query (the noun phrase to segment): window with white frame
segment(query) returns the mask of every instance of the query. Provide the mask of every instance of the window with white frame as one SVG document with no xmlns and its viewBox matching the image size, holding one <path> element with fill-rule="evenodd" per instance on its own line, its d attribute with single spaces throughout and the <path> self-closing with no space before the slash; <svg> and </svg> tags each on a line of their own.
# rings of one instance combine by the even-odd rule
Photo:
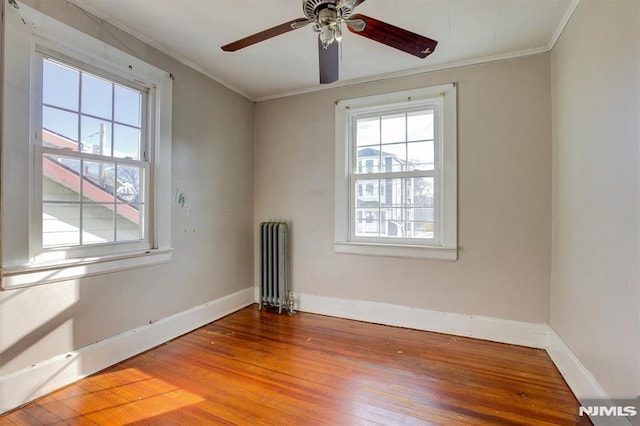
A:
<svg viewBox="0 0 640 426">
<path fill-rule="evenodd" d="M 26 6 L 20 5 L 20 10 L 6 5 L 4 64 L 3 151 L 11 153 L 11 158 L 2 158 L 3 212 L 2 288 L 11 288 L 56 281 L 159 263 L 170 260 L 171 140 L 171 79 L 169 74 L 84 34 Z"/>
<path fill-rule="evenodd" d="M 147 89 L 132 82 L 105 75 L 98 70 L 92 73 L 50 54 L 38 52 L 36 56 L 35 71 L 41 91 L 36 92 L 41 108 L 35 116 L 37 131 L 37 163 L 35 167 L 34 203 L 35 217 L 42 217 L 41 230 L 35 236 L 42 236 L 35 249 L 44 251 L 62 247 L 66 248 L 115 243 L 142 243 L 141 248 L 149 248 L 149 230 L 146 212 L 150 163 L 146 125 Z"/>
<path fill-rule="evenodd" d="M 341 101 L 336 105 L 336 252 L 429 258 L 452 260 L 457 259 L 456 122 L 456 86 L 452 84 L 402 92 Z"/>
</svg>

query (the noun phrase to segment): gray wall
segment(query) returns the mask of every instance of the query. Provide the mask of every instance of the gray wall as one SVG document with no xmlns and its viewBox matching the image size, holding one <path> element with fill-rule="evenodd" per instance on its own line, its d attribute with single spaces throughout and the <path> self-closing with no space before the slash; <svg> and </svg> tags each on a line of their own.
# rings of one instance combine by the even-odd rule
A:
<svg viewBox="0 0 640 426">
<path fill-rule="evenodd" d="M 551 324 L 611 397 L 634 397 L 640 394 L 640 229 L 639 225 L 640 181 L 639 133 L 640 111 L 640 3 L 636 0 L 616 1 L 582 0 L 552 53 L 553 157 L 553 257 L 551 286 Z"/>
<path fill-rule="evenodd" d="M 62 0 L 31 0 L 22 2 L 175 75 L 173 90 L 173 184 L 178 183 L 193 201 L 189 216 L 174 204 L 172 215 L 173 259 L 169 264 L 16 290 L 0 292 L 0 375 L 4 375 L 35 363 L 202 304 L 243 289 L 253 286 L 253 174 L 254 104 L 203 75 L 119 31 L 95 21 Z"/>
<path fill-rule="evenodd" d="M 277 218 L 291 220 L 292 286 L 295 292 L 326 296 L 374 301 L 435 310 L 542 323 L 548 321 L 549 301 L 551 201 L 551 114 L 549 54 L 352 86 L 261 102 L 256 107 L 256 129 L 254 222 Z M 334 106 L 336 100 L 440 84 L 458 81 L 458 109 L 459 261 L 453 262 L 335 254 L 333 250 L 334 186 Z"/>
</svg>

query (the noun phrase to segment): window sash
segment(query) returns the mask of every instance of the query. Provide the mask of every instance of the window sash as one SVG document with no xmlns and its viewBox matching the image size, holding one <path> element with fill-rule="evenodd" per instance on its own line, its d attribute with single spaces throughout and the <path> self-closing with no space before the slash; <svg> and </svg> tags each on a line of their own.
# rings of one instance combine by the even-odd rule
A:
<svg viewBox="0 0 640 426">
<path fill-rule="evenodd" d="M 149 103 L 152 102 L 151 87 L 130 78 L 121 77 L 116 74 L 88 64 L 58 52 L 53 49 L 37 45 L 36 47 L 33 84 L 35 90 L 32 94 L 32 115 L 34 116 L 36 131 L 41 132 L 43 123 L 42 108 L 46 106 L 80 115 L 80 118 L 85 117 L 106 121 L 122 126 L 139 129 L 141 133 L 140 138 L 140 159 L 147 161 L 149 157 L 151 136 L 149 130 L 151 123 L 151 118 L 149 112 Z M 45 104 L 43 100 L 43 64 L 45 59 L 75 69 L 80 72 L 104 79 L 110 82 L 136 91 L 141 94 L 141 105 L 140 128 L 117 120 L 113 111 L 116 105 L 112 97 L 112 119 L 108 120 L 82 111 L 69 110 L 59 106 Z M 39 138 L 35 141 L 36 145 L 42 145 L 42 136 L 38 134 Z M 117 158 L 110 156 L 104 156 L 108 158 Z M 77 135 L 80 136 L 79 127 Z M 82 96 L 81 90 L 78 96 Z"/>
<path fill-rule="evenodd" d="M 81 209 L 83 206 L 113 204 L 114 208 L 114 225 L 117 220 L 116 207 L 133 204 L 118 200 L 116 194 L 113 194 L 113 201 L 100 202 L 83 200 L 83 195 L 80 191 L 78 201 L 68 202 L 44 201 L 43 196 L 42 180 L 43 182 L 42 160 L 45 154 L 50 154 L 90 161 L 98 159 L 104 161 L 105 157 L 93 154 L 86 154 L 65 150 L 55 149 L 38 146 L 35 150 L 34 168 L 36 176 L 33 184 L 34 202 L 32 228 L 32 254 L 36 259 L 44 261 L 61 258 L 53 253 L 65 250 L 74 256 L 95 254 L 105 251 L 105 246 L 111 246 L 118 247 L 118 251 L 124 251 L 145 250 L 151 248 L 151 241 L 149 221 L 150 211 L 150 172 L 151 168 L 149 162 L 126 159 L 112 159 L 108 161 L 123 166 L 134 166 L 141 169 L 141 174 L 140 178 L 143 183 L 140 189 L 145 196 L 143 201 L 139 203 L 132 203 L 141 205 L 143 209 L 141 229 L 142 238 L 121 241 L 117 241 L 116 234 L 118 228 L 114 227 L 114 241 L 99 243 L 82 243 L 82 238 L 79 244 L 43 247 L 43 219 L 44 204 L 77 204 Z M 79 228 L 80 236 L 86 231 L 81 220 Z"/>
<path fill-rule="evenodd" d="M 434 171 L 420 173 L 415 172 L 380 173 L 372 174 L 352 174 L 349 178 L 349 229 L 350 241 L 357 242 L 374 242 L 390 244 L 427 245 L 439 244 L 441 240 L 440 219 L 441 189 L 440 174 Z M 433 238 L 407 237 L 369 236 L 357 235 L 358 213 L 362 211 L 356 204 L 356 200 L 359 195 L 358 185 L 364 185 L 358 181 L 367 180 L 378 180 L 404 178 L 422 178 L 421 177 L 434 178 L 433 189 L 433 205 L 426 207 L 374 206 L 369 209 L 380 211 L 391 209 L 418 208 L 433 209 L 434 218 L 433 221 Z M 365 194 L 367 190 L 363 188 Z M 380 188 L 378 195 L 380 197 Z"/>
</svg>

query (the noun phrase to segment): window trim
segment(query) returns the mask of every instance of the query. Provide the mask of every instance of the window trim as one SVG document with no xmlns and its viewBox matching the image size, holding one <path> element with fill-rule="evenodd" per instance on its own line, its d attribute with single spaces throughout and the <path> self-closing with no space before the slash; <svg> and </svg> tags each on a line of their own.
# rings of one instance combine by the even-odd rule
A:
<svg viewBox="0 0 640 426">
<path fill-rule="evenodd" d="M 337 101 L 335 111 L 335 210 L 334 249 L 336 253 L 388 256 L 445 260 L 453 261 L 457 259 L 457 99 L 456 83 Z M 387 238 L 370 239 L 354 238 L 355 216 L 351 214 L 353 201 L 351 185 L 355 178 L 368 179 L 368 174 L 357 175 L 349 173 L 354 159 L 353 151 L 351 117 L 358 115 L 370 110 L 389 111 L 399 108 L 406 108 L 419 102 L 427 102 L 439 97 L 441 105 L 442 152 L 436 154 L 434 161 L 440 161 L 441 175 L 438 191 L 440 197 L 435 214 L 439 216 L 440 237 L 439 241 L 424 239 L 411 240 L 407 239 L 398 240 Z"/>
<path fill-rule="evenodd" d="M 171 132 L 172 110 L 172 75 L 23 4 L 17 9 L 5 3 L 4 44 L 3 48 L 5 68 L 3 85 L 2 176 L 2 290 L 60 281 L 168 262 L 171 258 Z M 154 117 L 149 129 L 154 140 L 148 160 L 152 163 L 149 173 L 154 184 L 150 186 L 148 195 L 150 247 L 140 247 L 121 253 L 105 250 L 101 255 L 89 252 L 72 257 L 64 255 L 54 260 L 34 260 L 31 250 L 33 242 L 33 200 L 31 196 L 24 197 L 25 188 L 34 188 L 34 160 L 37 150 L 34 143 L 26 143 L 34 134 L 34 123 L 31 119 L 33 96 L 31 65 L 40 49 L 51 50 L 73 60 L 79 60 L 87 70 L 96 69 L 103 75 L 115 75 L 148 88 L 148 117 Z"/>
</svg>

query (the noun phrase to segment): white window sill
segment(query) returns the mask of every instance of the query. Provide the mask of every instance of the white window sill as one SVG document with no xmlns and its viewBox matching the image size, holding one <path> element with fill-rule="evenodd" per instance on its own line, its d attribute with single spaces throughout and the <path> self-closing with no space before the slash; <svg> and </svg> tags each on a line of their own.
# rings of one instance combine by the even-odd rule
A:
<svg viewBox="0 0 640 426">
<path fill-rule="evenodd" d="M 169 262 L 171 259 L 172 249 L 158 249 L 140 252 L 116 255 L 74 259 L 60 261 L 53 263 L 39 264 L 16 267 L 3 268 L 1 284 L 2 289 L 6 290 L 67 280 L 137 268 Z"/>
<path fill-rule="evenodd" d="M 401 257 L 406 258 L 431 259 L 436 260 L 453 261 L 457 260 L 457 247 L 425 246 L 417 246 L 390 244 L 350 242 L 335 242 L 334 249 L 336 253 L 377 256 Z"/>
</svg>

